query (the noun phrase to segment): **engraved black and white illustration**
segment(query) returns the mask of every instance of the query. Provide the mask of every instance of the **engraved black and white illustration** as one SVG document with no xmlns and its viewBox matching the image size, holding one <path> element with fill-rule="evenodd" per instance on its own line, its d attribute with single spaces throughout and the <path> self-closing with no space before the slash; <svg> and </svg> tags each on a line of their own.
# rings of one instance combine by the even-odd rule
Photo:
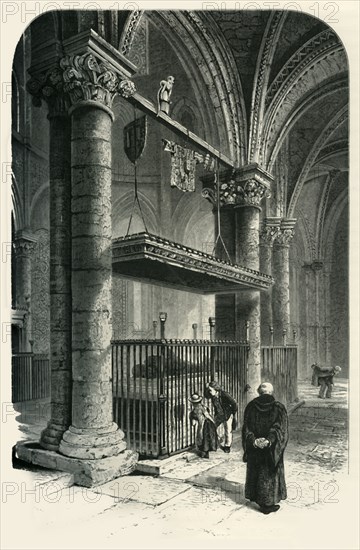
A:
<svg viewBox="0 0 360 550">
<path fill-rule="evenodd" d="M 185 541 L 191 548 L 237 541 L 241 548 L 350 548 L 350 518 L 337 522 L 349 478 L 349 379 L 351 375 L 349 348 L 349 68 L 346 49 L 335 29 L 320 18 L 294 9 L 134 9 L 51 9 L 32 19 L 19 38 L 12 63 L 11 130 L 11 222 L 11 402 L 5 406 L 16 432 L 7 452 L 12 458 L 12 476 L 3 490 L 6 505 L 18 505 L 17 519 L 34 530 L 26 547 L 26 528 L 18 530 L 7 548 L 151 548 L 151 540 Z"/>
</svg>

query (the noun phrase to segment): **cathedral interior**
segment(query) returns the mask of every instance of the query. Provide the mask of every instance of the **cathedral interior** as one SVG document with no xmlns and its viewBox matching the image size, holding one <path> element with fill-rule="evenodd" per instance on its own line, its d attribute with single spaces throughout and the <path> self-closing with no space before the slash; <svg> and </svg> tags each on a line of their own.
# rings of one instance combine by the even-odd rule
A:
<svg viewBox="0 0 360 550">
<path fill-rule="evenodd" d="M 48 370 L 47 384 L 51 389 L 51 418 L 40 442 L 43 448 L 84 460 L 105 460 L 130 453 L 112 416 L 114 365 L 114 348 L 117 344 L 122 361 L 133 342 L 142 342 L 134 353 L 133 368 L 142 367 L 142 352 L 166 369 L 173 356 L 147 350 L 165 341 L 181 347 L 176 365 L 184 369 L 187 346 L 215 342 L 223 349 L 226 342 L 247 342 L 247 382 L 252 392 L 261 381 L 265 350 L 296 350 L 294 384 L 311 379 L 311 365 L 341 366 L 343 379 L 349 374 L 348 270 L 348 144 L 348 65 L 346 52 L 337 34 L 318 18 L 290 11 L 66 11 L 44 12 L 25 29 L 14 54 L 12 84 L 12 234 L 12 352 L 15 357 L 37 357 Z M 115 420 L 125 414 L 128 423 L 136 421 L 127 404 L 118 408 Z M 151 430 L 147 402 L 145 411 L 139 432 Z M 140 392 L 147 391 L 153 377 L 139 375 Z M 201 286 L 206 279 L 219 287 L 213 291 Z M 124 376 L 130 392 L 129 369 Z M 160 398 L 167 390 L 159 385 Z"/>
</svg>

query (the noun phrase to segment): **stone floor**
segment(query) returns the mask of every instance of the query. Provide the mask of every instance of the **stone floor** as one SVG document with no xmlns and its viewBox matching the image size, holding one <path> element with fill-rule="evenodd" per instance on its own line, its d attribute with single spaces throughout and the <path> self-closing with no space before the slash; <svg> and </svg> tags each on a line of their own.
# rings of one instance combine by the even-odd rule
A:
<svg viewBox="0 0 360 550">
<path fill-rule="evenodd" d="M 323 457 L 323 451 L 311 441 L 290 440 L 285 457 L 285 462 L 288 497 L 276 514 L 265 516 L 258 512 L 257 507 L 244 499 L 245 466 L 243 462 L 239 434 L 235 436 L 232 451 L 228 456 L 221 451 L 210 453 L 210 460 L 201 459 L 189 451 L 162 461 L 160 475 L 153 476 L 138 472 L 92 489 L 72 486 L 72 475 L 37 468 L 27 469 L 11 469 L 2 481 L 3 526 L 15 521 L 18 527 L 3 529 L 3 548 L 10 549 L 31 548 L 48 549 L 80 548 L 89 549 L 112 548 L 251 548 L 303 549 L 307 548 L 346 549 L 358 548 L 356 526 L 358 520 L 356 506 L 351 504 L 355 497 L 347 466 L 347 435 L 345 431 L 336 441 L 330 438 L 325 450 L 330 454 Z M 16 424 L 23 439 L 38 439 L 47 406 L 45 402 L 31 408 L 22 406 L 20 413 L 16 415 Z M 306 401 L 317 400 L 311 386 Z"/>
</svg>

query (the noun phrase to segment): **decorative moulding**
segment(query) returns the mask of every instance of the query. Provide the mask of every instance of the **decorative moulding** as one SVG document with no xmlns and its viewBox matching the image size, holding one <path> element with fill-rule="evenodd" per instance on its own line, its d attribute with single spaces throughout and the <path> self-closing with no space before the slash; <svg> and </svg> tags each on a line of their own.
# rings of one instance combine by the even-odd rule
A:
<svg viewBox="0 0 360 550">
<path fill-rule="evenodd" d="M 232 293 L 245 290 L 266 290 L 274 283 L 273 278 L 254 270 L 224 261 L 198 250 L 146 233 L 140 233 L 114 240 L 112 245 L 113 255 L 112 261 L 114 274 L 126 278 L 200 294 Z"/>
</svg>

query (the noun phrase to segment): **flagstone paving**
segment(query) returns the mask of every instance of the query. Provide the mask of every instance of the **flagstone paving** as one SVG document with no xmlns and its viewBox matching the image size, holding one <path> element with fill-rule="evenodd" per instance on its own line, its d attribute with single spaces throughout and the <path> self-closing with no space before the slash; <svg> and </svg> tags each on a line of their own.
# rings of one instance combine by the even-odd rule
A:
<svg viewBox="0 0 360 550">
<path fill-rule="evenodd" d="M 240 433 L 236 431 L 231 454 L 226 454 L 219 450 L 207 459 L 202 459 L 192 452 L 186 452 L 161 461 L 152 461 L 158 464 L 158 475 L 148 475 L 138 472 L 91 489 L 72 486 L 72 475 L 36 468 L 12 469 L 5 493 L 5 515 L 17 517 L 21 528 L 8 532 L 4 547 L 10 549 L 28 548 L 51 549 L 76 548 L 89 550 L 103 548 L 167 548 L 178 545 L 182 540 L 192 547 L 207 548 L 219 541 L 232 541 L 235 548 L 275 548 L 300 549 L 305 548 L 350 549 L 357 548 L 357 543 L 347 542 L 344 547 L 344 533 L 353 534 L 357 519 L 357 511 L 354 505 L 346 515 L 341 515 L 341 525 L 339 529 L 339 515 L 345 507 L 349 510 L 351 486 L 347 470 L 347 431 L 340 426 L 339 431 L 324 445 L 308 440 L 299 441 L 291 436 L 285 456 L 285 468 L 288 496 L 277 513 L 265 516 L 259 512 L 256 505 L 246 501 L 244 494 L 246 467 L 242 460 Z M 40 429 L 35 415 L 27 415 L 27 422 L 22 422 L 22 433 L 27 437 L 26 426 L 31 436 Z M 304 422 L 313 425 L 313 417 L 305 415 Z M 318 530 L 320 525 L 328 525 L 330 529 Z"/>
</svg>

